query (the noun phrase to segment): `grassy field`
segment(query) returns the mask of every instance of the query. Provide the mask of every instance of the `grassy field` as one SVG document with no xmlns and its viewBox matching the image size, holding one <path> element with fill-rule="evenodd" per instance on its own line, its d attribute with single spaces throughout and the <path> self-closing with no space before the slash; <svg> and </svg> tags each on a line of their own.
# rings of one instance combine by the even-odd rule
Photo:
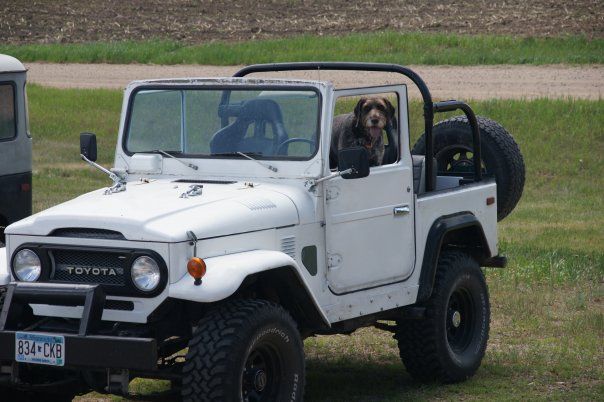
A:
<svg viewBox="0 0 604 402">
<path fill-rule="evenodd" d="M 359 61 L 388 62 L 402 64 L 453 65 L 499 64 L 543 64 L 566 63 L 575 64 L 604 63 L 604 39 L 589 39 L 579 36 L 549 37 L 544 38 L 485 35 L 470 36 L 443 34 L 382 32 L 377 33 L 352 34 L 339 37 L 306 35 L 283 39 L 260 40 L 241 42 L 213 42 L 197 45 L 190 45 L 175 41 L 157 41 L 135 42 L 130 41 L 69 44 L 34 44 L 20 45 L 0 44 L 0 53 L 6 53 L 26 62 L 35 61 L 89 63 L 131 63 L 231 65 L 293 61 Z"/>
<path fill-rule="evenodd" d="M 435 384 L 422 385 L 412 381 L 399 361 L 395 343 L 389 334 L 373 329 L 363 329 L 351 336 L 316 337 L 306 340 L 307 378 L 306 401 L 491 400 L 597 400 L 604 395 L 604 226 L 603 192 L 604 188 L 604 101 L 556 100 L 541 99 L 532 101 L 502 101 L 470 102 L 477 112 L 500 122 L 513 133 L 523 151 L 527 168 L 527 181 L 523 198 L 514 213 L 500 224 L 500 246 L 511 262 L 507 270 L 487 270 L 492 310 L 491 336 L 486 356 L 476 377 L 461 384 L 443 386 Z M 98 134 L 100 162 L 108 166 L 112 161 L 121 103 L 121 92 L 105 90 L 60 90 L 29 86 L 31 128 L 34 138 L 34 209 L 38 211 L 86 191 L 110 184 L 106 177 L 81 163 L 78 156 L 79 131 L 92 131 Z M 133 390 L 144 393 L 165 388 L 166 383 L 135 379 Z M 420 122 L 419 104 L 414 102 L 411 116 L 414 139 L 419 136 Z M 82 398 L 92 400 L 101 396 L 92 394 Z"/>
</svg>

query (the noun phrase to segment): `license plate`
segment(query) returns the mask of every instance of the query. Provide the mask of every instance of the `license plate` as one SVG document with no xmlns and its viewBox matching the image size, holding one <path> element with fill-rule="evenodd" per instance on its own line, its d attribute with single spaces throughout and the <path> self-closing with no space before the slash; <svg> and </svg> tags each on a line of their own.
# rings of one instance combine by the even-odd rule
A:
<svg viewBox="0 0 604 402">
<path fill-rule="evenodd" d="M 22 332 L 16 332 L 15 337 L 15 360 L 18 362 L 38 364 L 58 366 L 64 366 L 65 346 L 65 340 L 63 336 L 51 334 Z"/>
</svg>

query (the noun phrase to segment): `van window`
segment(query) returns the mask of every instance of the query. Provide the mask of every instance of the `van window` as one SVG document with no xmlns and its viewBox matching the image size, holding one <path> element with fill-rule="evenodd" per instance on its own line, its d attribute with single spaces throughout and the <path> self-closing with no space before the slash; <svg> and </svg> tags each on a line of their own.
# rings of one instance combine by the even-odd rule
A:
<svg viewBox="0 0 604 402">
<path fill-rule="evenodd" d="M 0 141 L 15 137 L 16 131 L 15 102 L 14 99 L 14 86 L 11 84 L 5 83 L 0 85 Z"/>
</svg>

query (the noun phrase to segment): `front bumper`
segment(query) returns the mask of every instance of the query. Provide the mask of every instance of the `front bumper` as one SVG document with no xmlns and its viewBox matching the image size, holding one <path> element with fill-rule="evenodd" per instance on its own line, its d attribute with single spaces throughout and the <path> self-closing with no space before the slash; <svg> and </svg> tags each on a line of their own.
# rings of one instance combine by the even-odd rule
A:
<svg viewBox="0 0 604 402">
<path fill-rule="evenodd" d="M 0 314 L 0 359 L 3 365 L 15 363 L 15 332 L 29 332 L 18 328 L 20 316 L 27 309 L 30 303 L 66 306 L 83 306 L 83 313 L 80 323 L 78 333 L 55 333 L 65 337 L 65 361 L 64 368 L 83 369 L 122 369 L 142 371 L 151 371 L 157 369 L 157 349 L 156 340 L 152 338 L 142 338 L 99 335 L 94 332 L 99 328 L 105 299 L 105 294 L 99 285 L 79 285 L 32 283 L 10 283 L 7 288 L 4 305 Z"/>
<path fill-rule="evenodd" d="M 84 369 L 125 369 L 139 371 L 148 371 L 156 369 L 157 363 L 155 339 L 145 338 L 127 338 L 111 336 L 99 336 L 91 335 L 83 337 L 78 335 L 60 334 L 65 337 L 65 368 Z M 0 361 L 15 362 L 15 331 L 4 331 L 0 332 Z"/>
</svg>

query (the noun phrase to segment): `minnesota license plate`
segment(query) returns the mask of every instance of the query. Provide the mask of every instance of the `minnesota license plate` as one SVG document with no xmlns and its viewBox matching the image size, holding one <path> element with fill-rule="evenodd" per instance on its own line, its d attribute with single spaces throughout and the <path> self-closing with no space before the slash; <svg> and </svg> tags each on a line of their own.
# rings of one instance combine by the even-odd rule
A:
<svg viewBox="0 0 604 402">
<path fill-rule="evenodd" d="M 38 333 L 20 332 L 16 332 L 15 337 L 15 359 L 17 362 L 38 364 L 58 366 L 64 366 L 65 346 L 65 341 L 64 337 L 59 335 Z"/>
</svg>

